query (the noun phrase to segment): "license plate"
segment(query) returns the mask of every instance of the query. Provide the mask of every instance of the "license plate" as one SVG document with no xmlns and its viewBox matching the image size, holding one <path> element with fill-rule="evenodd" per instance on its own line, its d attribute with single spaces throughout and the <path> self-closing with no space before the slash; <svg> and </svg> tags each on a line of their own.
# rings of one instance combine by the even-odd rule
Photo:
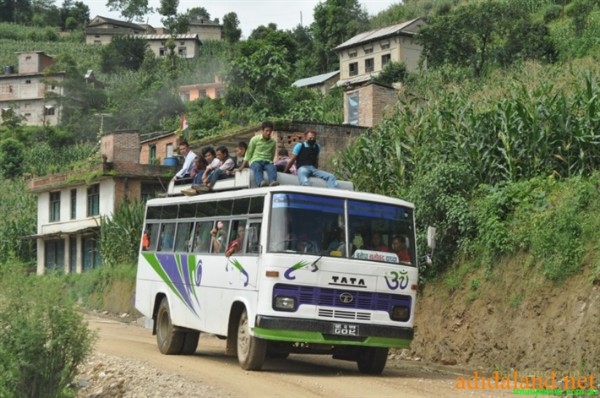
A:
<svg viewBox="0 0 600 398">
<path fill-rule="evenodd" d="M 332 334 L 334 335 L 349 336 L 359 336 L 359 327 L 358 325 L 354 325 L 338 323 L 334 323 L 332 326 Z"/>
</svg>

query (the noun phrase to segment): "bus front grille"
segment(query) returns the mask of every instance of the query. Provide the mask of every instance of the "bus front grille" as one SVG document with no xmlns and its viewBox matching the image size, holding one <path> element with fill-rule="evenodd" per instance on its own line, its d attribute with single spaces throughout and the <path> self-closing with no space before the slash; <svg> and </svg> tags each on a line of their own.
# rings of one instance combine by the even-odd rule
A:
<svg viewBox="0 0 600 398">
<path fill-rule="evenodd" d="M 368 292 L 345 289 L 295 285 L 277 283 L 273 289 L 273 297 L 281 296 L 294 297 L 297 303 L 297 307 L 304 305 L 314 305 L 319 307 L 319 315 L 325 317 L 364 320 L 370 320 L 370 313 L 364 311 L 384 311 L 390 313 L 395 306 L 404 306 L 411 309 L 411 296 L 407 295 L 376 292 Z"/>
<path fill-rule="evenodd" d="M 371 320 L 371 314 L 366 312 L 345 311 L 341 310 L 335 310 L 319 308 L 318 312 L 318 316 L 321 317 L 332 318 L 336 319 L 357 320 L 362 320 L 367 321 Z"/>
</svg>

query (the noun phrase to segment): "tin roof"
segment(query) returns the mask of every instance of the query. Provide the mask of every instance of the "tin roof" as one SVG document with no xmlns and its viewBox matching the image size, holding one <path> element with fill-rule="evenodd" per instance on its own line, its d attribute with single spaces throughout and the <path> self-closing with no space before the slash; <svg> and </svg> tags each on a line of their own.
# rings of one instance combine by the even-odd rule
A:
<svg viewBox="0 0 600 398">
<path fill-rule="evenodd" d="M 335 71 L 326 73 L 318 75 L 297 80 L 291 85 L 297 87 L 303 87 L 321 84 L 325 82 L 329 79 L 340 73 L 339 71 Z"/>
<path fill-rule="evenodd" d="M 379 40 L 388 37 L 400 34 L 415 35 L 419 27 L 425 24 L 425 22 L 421 17 L 401 23 L 361 33 L 355 36 L 334 48 L 333 50 L 337 51 L 363 43 Z"/>
</svg>

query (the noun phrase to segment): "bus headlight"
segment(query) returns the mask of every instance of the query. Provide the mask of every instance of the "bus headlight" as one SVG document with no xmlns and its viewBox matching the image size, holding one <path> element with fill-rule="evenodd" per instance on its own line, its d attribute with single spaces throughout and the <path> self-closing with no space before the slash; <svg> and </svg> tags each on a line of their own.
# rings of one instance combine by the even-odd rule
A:
<svg viewBox="0 0 600 398">
<path fill-rule="evenodd" d="M 295 311 L 296 307 L 296 300 L 294 297 L 284 296 L 276 296 L 274 300 L 274 308 L 275 310 L 284 311 Z"/>
<path fill-rule="evenodd" d="M 409 307 L 403 306 L 394 306 L 390 314 L 392 320 L 399 321 L 407 321 L 410 317 L 410 311 Z"/>
</svg>

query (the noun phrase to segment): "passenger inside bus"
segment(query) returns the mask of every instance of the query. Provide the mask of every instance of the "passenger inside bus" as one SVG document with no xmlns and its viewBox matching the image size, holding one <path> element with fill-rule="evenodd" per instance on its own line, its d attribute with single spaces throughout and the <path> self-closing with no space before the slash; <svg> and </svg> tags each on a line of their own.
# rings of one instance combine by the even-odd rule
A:
<svg viewBox="0 0 600 398">
<path fill-rule="evenodd" d="M 227 237 L 227 229 L 223 221 L 217 221 L 215 227 L 211 231 L 211 237 L 212 253 L 221 253 L 224 248 L 224 242 Z"/>
<path fill-rule="evenodd" d="M 385 252 L 390 252 L 390 251 L 389 247 L 385 244 L 382 238 L 381 233 L 377 232 L 373 232 L 371 236 L 371 241 L 369 246 L 367 246 L 367 249 L 370 250 Z"/>
<path fill-rule="evenodd" d="M 407 239 L 403 236 L 394 236 L 392 240 L 392 249 L 394 253 L 396 253 L 400 261 L 405 262 L 410 264 L 411 262 L 410 256 L 407 248 L 405 243 Z"/>
<path fill-rule="evenodd" d="M 230 241 L 225 252 L 225 257 L 229 257 L 234 254 L 242 251 L 245 233 L 245 226 L 241 223 L 237 228 L 237 237 Z"/>
</svg>

